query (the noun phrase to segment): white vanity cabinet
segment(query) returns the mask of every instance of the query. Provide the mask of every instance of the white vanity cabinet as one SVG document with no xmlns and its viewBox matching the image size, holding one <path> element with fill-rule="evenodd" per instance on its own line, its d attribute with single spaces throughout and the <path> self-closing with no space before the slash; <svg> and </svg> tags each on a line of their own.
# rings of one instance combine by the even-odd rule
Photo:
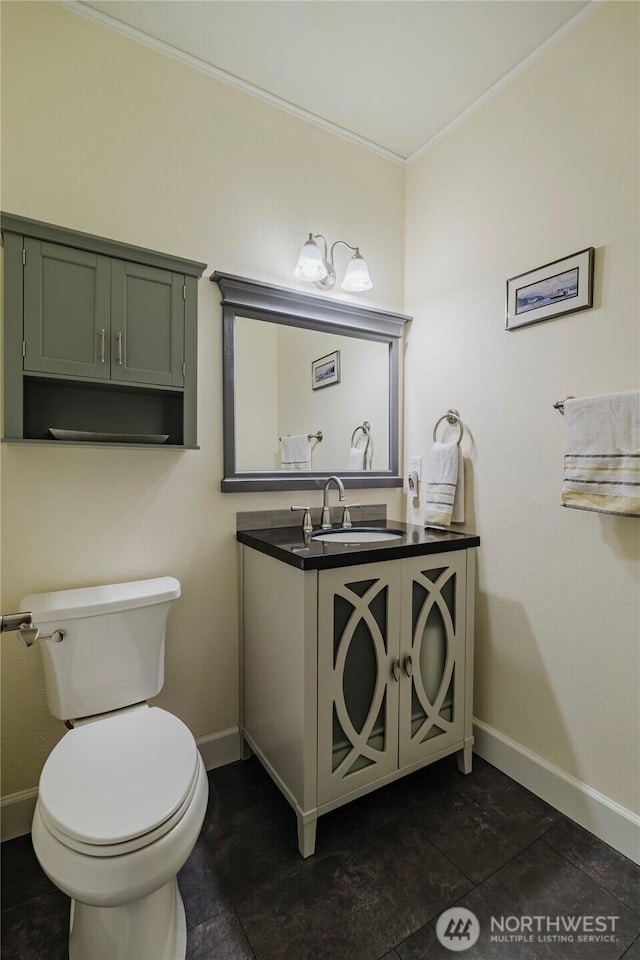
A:
<svg viewBox="0 0 640 960">
<path fill-rule="evenodd" d="M 315 570 L 300 570 L 245 545 L 243 557 L 242 734 L 297 812 L 299 849 L 304 858 L 314 853 L 317 816 L 455 751 L 462 772 L 471 771 L 472 721 L 473 612 L 475 549 L 468 549 Z"/>
</svg>

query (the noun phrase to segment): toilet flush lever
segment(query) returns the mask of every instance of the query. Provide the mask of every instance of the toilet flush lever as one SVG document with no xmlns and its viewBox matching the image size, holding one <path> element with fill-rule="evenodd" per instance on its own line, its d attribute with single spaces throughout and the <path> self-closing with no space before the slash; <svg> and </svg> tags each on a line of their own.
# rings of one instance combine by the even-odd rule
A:
<svg viewBox="0 0 640 960">
<path fill-rule="evenodd" d="M 32 646 L 36 641 L 41 640 L 52 639 L 56 642 L 61 642 L 65 637 L 67 633 L 63 630 L 55 630 L 50 634 L 45 636 L 41 636 L 38 627 L 32 623 L 32 614 L 28 612 L 15 613 L 17 614 L 0 615 L 0 632 L 16 632 L 18 636 L 18 640 L 26 647 Z"/>
</svg>

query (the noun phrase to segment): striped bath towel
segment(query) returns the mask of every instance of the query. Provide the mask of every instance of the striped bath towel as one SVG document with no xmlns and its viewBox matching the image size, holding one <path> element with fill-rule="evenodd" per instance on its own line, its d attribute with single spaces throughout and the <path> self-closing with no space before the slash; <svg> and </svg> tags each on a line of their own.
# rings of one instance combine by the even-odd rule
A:
<svg viewBox="0 0 640 960">
<path fill-rule="evenodd" d="M 452 520 L 460 463 L 460 451 L 456 442 L 444 443 L 435 441 L 430 451 L 427 466 L 427 485 L 425 523 L 443 526 L 449 526 Z"/>
<path fill-rule="evenodd" d="M 621 393 L 576 399 L 567 399 L 564 404 L 566 426 L 564 466 L 564 482 L 561 500 L 562 506 L 624 516 L 640 517 L 640 390 Z"/>
</svg>

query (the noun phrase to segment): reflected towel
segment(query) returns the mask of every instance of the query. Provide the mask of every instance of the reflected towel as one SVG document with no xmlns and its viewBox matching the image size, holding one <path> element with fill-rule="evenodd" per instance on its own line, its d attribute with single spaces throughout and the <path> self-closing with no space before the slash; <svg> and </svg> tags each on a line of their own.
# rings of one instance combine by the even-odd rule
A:
<svg viewBox="0 0 640 960">
<path fill-rule="evenodd" d="M 364 464 L 365 448 L 350 447 L 347 466 L 346 470 L 364 470 Z"/>
<path fill-rule="evenodd" d="M 565 430 L 564 480 L 560 503 L 566 507 L 624 516 L 640 517 L 640 390 L 620 393 L 564 401 Z"/>
<path fill-rule="evenodd" d="M 311 469 L 311 444 L 308 434 L 292 435 L 281 438 L 281 464 L 284 469 L 291 470 L 307 470 Z"/>
<path fill-rule="evenodd" d="M 459 463 L 461 454 L 457 442 L 443 443 L 435 441 L 430 451 L 427 466 L 427 485 L 425 523 L 445 526 L 449 526 L 452 521 L 452 517 L 458 477 Z"/>
</svg>

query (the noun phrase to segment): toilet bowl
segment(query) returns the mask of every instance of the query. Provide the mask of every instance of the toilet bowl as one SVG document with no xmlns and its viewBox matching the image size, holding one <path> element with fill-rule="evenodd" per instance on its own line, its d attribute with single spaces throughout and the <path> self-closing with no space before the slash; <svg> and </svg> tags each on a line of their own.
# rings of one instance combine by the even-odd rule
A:
<svg viewBox="0 0 640 960">
<path fill-rule="evenodd" d="M 163 686 L 164 624 L 171 600 L 179 595 L 179 583 L 171 578 L 25 597 L 21 609 L 31 609 L 34 622 L 53 635 L 42 643 L 49 706 L 56 715 L 66 714 L 71 728 L 53 749 L 42 770 L 32 830 L 33 848 L 46 875 L 71 899 L 69 960 L 183 960 L 186 952 L 186 919 L 176 877 L 196 843 L 206 811 L 208 788 L 207 773 L 190 730 L 175 716 L 143 701 L 129 702 L 133 692 Z M 89 703 L 111 704 L 112 709 L 79 718 L 76 709 Z"/>
</svg>

